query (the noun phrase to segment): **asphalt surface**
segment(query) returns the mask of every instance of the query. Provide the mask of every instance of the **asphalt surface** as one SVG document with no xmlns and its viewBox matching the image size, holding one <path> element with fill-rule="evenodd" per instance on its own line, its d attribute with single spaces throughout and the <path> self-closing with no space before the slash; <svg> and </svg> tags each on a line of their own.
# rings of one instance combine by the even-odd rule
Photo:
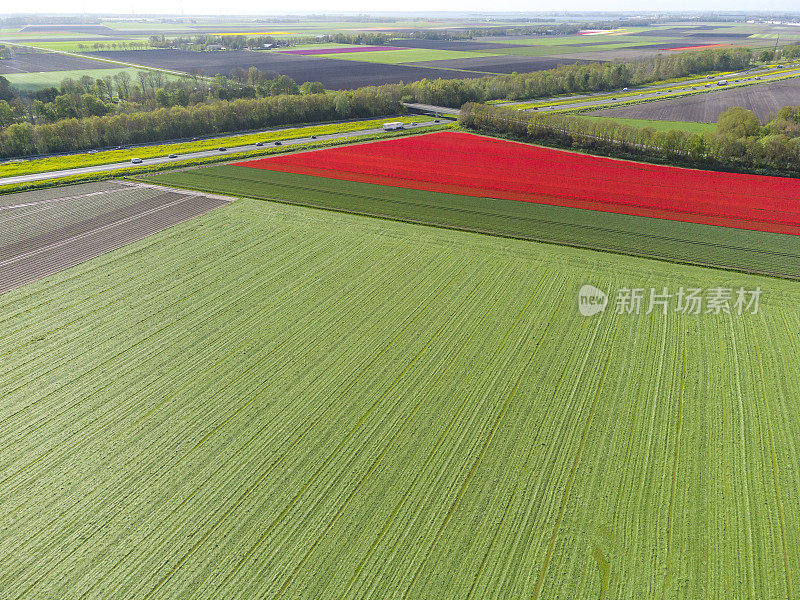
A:
<svg viewBox="0 0 800 600">
<path fill-rule="evenodd" d="M 444 115 L 451 115 L 456 116 L 460 114 L 460 109 L 447 107 L 416 103 L 408 103 L 404 102 L 403 105 L 407 108 L 428 113 L 438 113 Z"/>
<path fill-rule="evenodd" d="M 536 103 L 560 102 L 557 106 L 545 107 L 538 107 L 537 111 L 560 110 L 576 108 L 612 106 L 616 105 L 621 101 L 633 101 L 660 98 L 672 98 L 679 97 L 686 92 L 707 90 L 711 93 L 718 90 L 725 90 L 737 87 L 742 79 L 751 79 L 746 83 L 760 84 L 778 80 L 792 74 L 800 76 L 800 69 L 794 67 L 778 70 L 755 70 L 716 77 L 712 79 L 700 79 L 683 83 L 678 82 L 657 86 L 647 86 L 634 89 L 633 94 L 619 90 L 620 97 L 613 99 L 613 92 L 604 92 L 596 94 L 565 97 L 545 98 L 533 101 L 525 101 L 500 104 L 511 109 L 518 105 Z M 728 85 L 720 86 L 716 83 L 723 79 L 729 81 Z M 755 77 L 760 77 L 760 81 L 751 81 Z"/>
<path fill-rule="evenodd" d="M 32 182 L 83 174 L 112 171 L 147 166 L 155 164 L 162 164 L 178 162 L 184 160 L 219 156 L 228 153 L 239 152 L 258 149 L 255 143 L 241 146 L 226 146 L 227 152 L 222 152 L 216 149 L 180 154 L 175 158 L 164 157 L 145 159 L 138 165 L 129 161 L 30 174 L 10 177 L 0 178 L 0 185 Z M 318 135 L 314 141 L 309 137 L 281 140 L 281 145 L 290 147 L 316 141 L 343 139 L 384 132 L 380 127 L 349 132 L 324 135 Z M 406 130 L 430 127 L 437 124 L 430 122 L 413 125 L 405 125 Z M 275 142 L 267 142 L 261 148 L 275 147 Z M 273 134 L 276 130 L 271 130 L 265 133 Z M 387 122 L 392 120 L 388 117 Z"/>
<path fill-rule="evenodd" d="M 794 78 L 768 82 L 758 85 L 746 85 L 720 89 L 708 94 L 697 94 L 660 99 L 657 101 L 645 102 L 589 111 L 584 114 L 606 117 L 669 121 L 681 121 L 701 123 L 717 123 L 721 114 L 732 107 L 739 107 L 752 111 L 762 123 L 767 123 L 782 107 L 796 105 L 800 99 L 800 76 Z"/>
</svg>

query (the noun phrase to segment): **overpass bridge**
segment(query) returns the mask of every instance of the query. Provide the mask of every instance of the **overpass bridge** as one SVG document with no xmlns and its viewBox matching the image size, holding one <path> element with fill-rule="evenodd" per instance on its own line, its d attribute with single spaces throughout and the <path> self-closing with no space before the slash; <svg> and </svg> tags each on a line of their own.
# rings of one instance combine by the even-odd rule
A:
<svg viewBox="0 0 800 600">
<path fill-rule="evenodd" d="M 460 109 L 416 103 L 408 103 L 402 102 L 403 106 L 410 112 L 420 114 L 431 115 L 435 116 L 437 115 L 457 117 L 460 113 Z"/>
</svg>

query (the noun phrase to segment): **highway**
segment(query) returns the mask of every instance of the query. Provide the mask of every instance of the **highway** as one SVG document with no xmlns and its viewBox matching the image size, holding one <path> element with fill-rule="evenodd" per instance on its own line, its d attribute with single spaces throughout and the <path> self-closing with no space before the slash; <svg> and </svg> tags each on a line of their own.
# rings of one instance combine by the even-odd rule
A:
<svg viewBox="0 0 800 600">
<path fill-rule="evenodd" d="M 227 147 L 227 152 L 222 152 L 216 149 L 179 154 L 175 158 L 163 157 L 143 159 L 141 164 L 134 164 L 128 161 L 53 171 L 49 171 L 10 177 L 0 178 L 0 186 L 5 185 L 40 181 L 78 175 L 150 166 L 150 165 L 172 163 L 192 159 L 215 157 L 231 152 L 239 152 L 260 149 L 254 144 Z M 371 134 L 384 133 L 382 128 L 374 128 L 348 132 L 323 135 L 319 135 L 314 139 L 307 137 L 283 140 L 279 141 L 281 146 L 293 146 L 313 142 L 350 138 Z M 432 121 L 418 124 L 406 124 L 405 129 L 415 129 L 436 126 Z M 275 142 L 265 142 L 261 149 L 275 147 Z M 274 129 L 264 133 L 275 134 Z"/>
<path fill-rule="evenodd" d="M 720 91 L 742 85 L 763 84 L 793 76 L 800 76 L 800 70 L 795 64 L 782 69 L 754 69 L 749 71 L 715 76 L 711 79 L 697 79 L 673 82 L 656 86 L 645 86 L 634 88 L 629 91 L 603 92 L 581 95 L 554 97 L 537 100 L 502 103 L 497 104 L 506 108 L 518 107 L 522 110 L 564 110 L 577 108 L 614 106 L 622 102 L 679 97 L 691 92 L 709 92 Z M 728 85 L 718 85 L 719 80 L 726 80 Z"/>
<path fill-rule="evenodd" d="M 403 102 L 402 104 L 408 109 L 410 109 L 414 112 L 431 115 L 439 114 L 456 116 L 460 114 L 460 109 L 448 107 L 437 106 L 425 104 Z"/>
</svg>

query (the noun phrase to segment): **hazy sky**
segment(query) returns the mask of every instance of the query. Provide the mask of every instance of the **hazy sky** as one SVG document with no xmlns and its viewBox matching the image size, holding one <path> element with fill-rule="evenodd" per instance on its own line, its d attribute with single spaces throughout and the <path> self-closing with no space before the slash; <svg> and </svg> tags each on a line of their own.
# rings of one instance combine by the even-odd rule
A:
<svg viewBox="0 0 800 600">
<path fill-rule="evenodd" d="M 155 0 L 120 0 L 111 4 L 106 0 L 31 0 L 27 2 L 13 3 L 9 0 L 4 3 L 3 12 L 18 7 L 20 11 L 45 13 L 84 12 L 96 13 L 107 12 L 145 14 L 149 13 L 166 14 L 282 14 L 288 11 L 306 11 L 322 13 L 349 11 L 380 11 L 389 8 L 385 1 L 371 0 L 343 0 L 336 2 L 321 0 L 294 0 L 290 3 L 253 0 Z M 637 11 L 709 10 L 732 11 L 800 11 L 800 6 L 796 0 L 690 0 L 588 0 L 565 0 L 557 2 L 544 2 L 533 0 L 494 0 L 488 3 L 484 0 L 407 0 L 400 6 L 391 6 L 395 9 L 400 8 L 404 11 L 484 11 L 488 9 L 494 11 L 609 11 L 618 10 Z"/>
</svg>

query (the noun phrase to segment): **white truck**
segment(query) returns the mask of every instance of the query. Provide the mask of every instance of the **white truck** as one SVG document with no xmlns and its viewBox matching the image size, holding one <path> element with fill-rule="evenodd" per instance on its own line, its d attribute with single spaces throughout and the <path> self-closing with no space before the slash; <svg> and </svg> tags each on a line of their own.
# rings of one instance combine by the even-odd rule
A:
<svg viewBox="0 0 800 600">
<path fill-rule="evenodd" d="M 400 122 L 387 122 L 382 125 L 383 131 L 390 131 L 404 129 L 404 123 Z"/>
</svg>

